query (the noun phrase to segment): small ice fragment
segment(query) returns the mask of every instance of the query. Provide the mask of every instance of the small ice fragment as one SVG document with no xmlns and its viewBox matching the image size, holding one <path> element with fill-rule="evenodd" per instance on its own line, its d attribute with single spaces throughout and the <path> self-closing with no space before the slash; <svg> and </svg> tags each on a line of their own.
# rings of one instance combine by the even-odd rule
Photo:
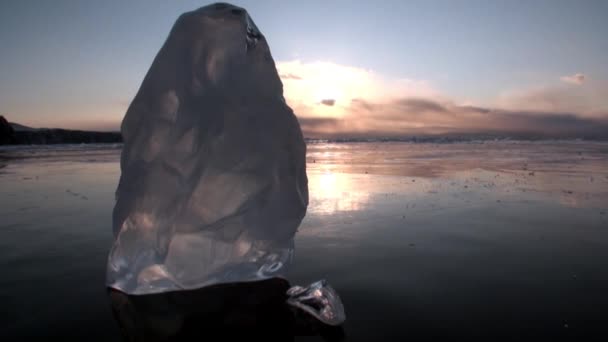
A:
<svg viewBox="0 0 608 342">
<path fill-rule="evenodd" d="M 288 298 L 287 303 L 308 313 L 322 322 L 329 325 L 336 326 L 341 324 L 346 320 L 343 304 L 337 292 L 324 280 L 320 280 L 311 284 L 307 287 L 295 286 L 291 287 L 287 292 Z"/>
</svg>

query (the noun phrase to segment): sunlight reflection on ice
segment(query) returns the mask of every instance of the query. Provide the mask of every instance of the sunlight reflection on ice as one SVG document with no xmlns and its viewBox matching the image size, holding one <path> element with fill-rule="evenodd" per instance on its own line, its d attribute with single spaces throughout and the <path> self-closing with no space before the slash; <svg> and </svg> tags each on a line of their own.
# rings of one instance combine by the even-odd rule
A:
<svg viewBox="0 0 608 342">
<path fill-rule="evenodd" d="M 312 214 L 332 214 L 339 211 L 356 211 L 364 209 L 369 201 L 369 193 L 353 184 L 353 176 L 345 174 L 333 172 L 330 169 L 323 172 L 315 172 L 309 173 L 309 186 L 311 197 L 308 212 Z"/>
</svg>

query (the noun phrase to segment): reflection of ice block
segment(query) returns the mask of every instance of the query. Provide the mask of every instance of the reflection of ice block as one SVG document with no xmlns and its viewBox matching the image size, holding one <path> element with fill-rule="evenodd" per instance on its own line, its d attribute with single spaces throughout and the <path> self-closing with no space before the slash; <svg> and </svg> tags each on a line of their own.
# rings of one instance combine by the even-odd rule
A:
<svg viewBox="0 0 608 342">
<path fill-rule="evenodd" d="M 282 86 L 266 41 L 244 9 L 225 4 L 214 4 L 184 14 L 178 19 L 148 72 L 122 123 L 124 143 L 121 159 L 121 176 L 117 191 L 113 217 L 114 241 L 108 260 L 107 285 L 130 294 L 143 294 L 197 288 L 219 283 L 259 280 L 283 275 L 292 254 L 294 234 L 305 214 L 308 203 L 308 189 L 305 165 L 305 144 L 296 118 L 283 99 Z"/>
</svg>

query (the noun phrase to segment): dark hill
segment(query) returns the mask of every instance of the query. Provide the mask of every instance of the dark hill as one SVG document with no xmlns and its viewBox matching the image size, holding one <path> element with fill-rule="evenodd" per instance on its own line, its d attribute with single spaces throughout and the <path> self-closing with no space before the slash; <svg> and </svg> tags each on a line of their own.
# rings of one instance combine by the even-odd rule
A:
<svg viewBox="0 0 608 342">
<path fill-rule="evenodd" d="M 93 143 L 118 143 L 122 142 L 122 135 L 118 132 L 103 132 L 61 129 L 37 129 L 13 123 L 9 123 L 3 116 L 0 116 L 0 145 L 13 144 L 21 145 L 40 144 L 70 144 Z"/>
</svg>

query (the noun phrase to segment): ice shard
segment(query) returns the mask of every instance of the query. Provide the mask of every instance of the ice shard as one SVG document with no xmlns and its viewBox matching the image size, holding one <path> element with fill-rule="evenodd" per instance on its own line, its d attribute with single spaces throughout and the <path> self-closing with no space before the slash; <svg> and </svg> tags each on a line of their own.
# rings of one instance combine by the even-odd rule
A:
<svg viewBox="0 0 608 342">
<path fill-rule="evenodd" d="M 302 310 L 324 323 L 328 325 L 336 326 L 341 324 L 345 321 L 346 317 L 341 299 L 335 290 L 323 279 L 313 283 L 306 287 L 298 286 L 291 287 L 286 293 L 289 297 L 286 302 L 292 306 Z"/>
<path fill-rule="evenodd" d="M 308 192 L 305 156 L 306 148 L 298 121 L 282 95 L 282 84 L 265 38 L 244 9 L 227 4 L 213 4 L 181 15 L 154 60 L 124 118 L 121 127 L 124 143 L 121 158 L 121 177 L 117 188 L 113 219 L 114 241 L 108 258 L 107 285 L 129 294 L 145 294 L 197 288 L 215 284 L 259 280 L 284 276 L 293 254 L 293 237 L 307 210 Z"/>
</svg>

